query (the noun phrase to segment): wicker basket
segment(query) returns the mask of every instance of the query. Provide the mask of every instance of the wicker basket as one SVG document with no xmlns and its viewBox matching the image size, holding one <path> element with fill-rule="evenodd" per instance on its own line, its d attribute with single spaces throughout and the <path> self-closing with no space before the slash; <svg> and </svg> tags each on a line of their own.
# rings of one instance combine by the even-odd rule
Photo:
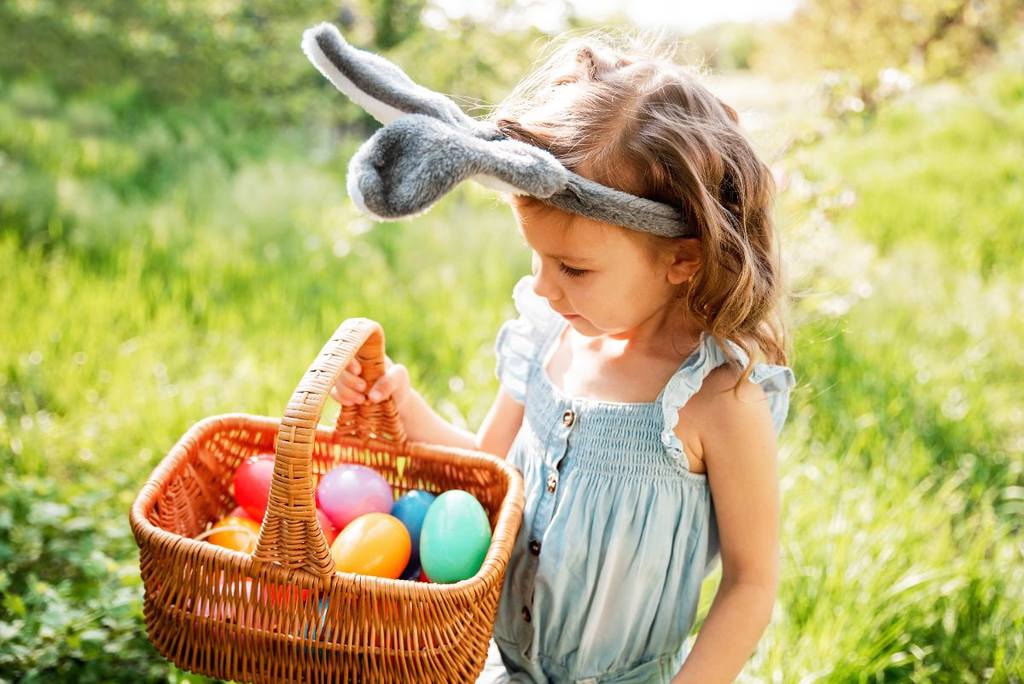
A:
<svg viewBox="0 0 1024 684">
<path fill-rule="evenodd" d="M 522 516 L 523 486 L 520 473 L 502 460 L 482 452 L 408 441 L 393 402 L 344 406 L 333 429 L 318 424 L 329 390 L 353 356 L 358 356 L 365 380 L 372 385 L 384 369 L 384 334 L 378 322 L 354 317 L 341 325 L 302 378 L 281 419 L 241 414 L 211 416 L 192 426 L 154 470 L 130 509 L 130 523 L 140 550 L 140 567 L 145 590 L 144 613 L 149 637 L 159 652 L 183 669 L 219 678 L 257 682 L 472 682 L 483 668 L 505 571 Z M 493 535 L 484 563 L 474 577 L 450 585 L 432 584 L 336 572 L 326 540 L 315 518 L 314 491 L 320 476 L 341 462 L 371 465 L 400 493 L 416 488 L 437 492 L 458 488 L 471 492 L 489 513 Z M 251 454 L 276 453 L 269 503 L 254 554 L 238 552 L 193 539 L 234 507 L 231 486 L 234 470 Z"/>
</svg>

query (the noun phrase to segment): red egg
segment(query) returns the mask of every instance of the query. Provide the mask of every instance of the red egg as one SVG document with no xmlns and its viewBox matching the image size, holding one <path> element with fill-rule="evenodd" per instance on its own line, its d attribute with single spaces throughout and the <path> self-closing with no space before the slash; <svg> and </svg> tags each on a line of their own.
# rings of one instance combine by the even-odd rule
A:
<svg viewBox="0 0 1024 684">
<path fill-rule="evenodd" d="M 274 454 L 264 454 L 248 458 L 239 466 L 233 477 L 234 497 L 237 504 L 247 512 L 249 516 L 258 521 L 262 521 L 267 507 L 274 466 Z"/>
<path fill-rule="evenodd" d="M 333 543 L 338 534 L 338 531 L 325 512 L 321 509 L 317 507 L 316 512 L 317 518 L 329 546 Z"/>
<path fill-rule="evenodd" d="M 228 517 L 236 517 L 249 519 L 259 523 L 263 522 L 260 520 L 256 520 L 244 509 L 240 506 L 236 506 L 232 511 L 228 513 Z"/>
<path fill-rule="evenodd" d="M 279 585 L 271 583 L 264 585 L 262 596 L 271 604 L 276 605 L 287 603 L 305 602 L 308 598 L 311 590 L 288 585 Z"/>
</svg>

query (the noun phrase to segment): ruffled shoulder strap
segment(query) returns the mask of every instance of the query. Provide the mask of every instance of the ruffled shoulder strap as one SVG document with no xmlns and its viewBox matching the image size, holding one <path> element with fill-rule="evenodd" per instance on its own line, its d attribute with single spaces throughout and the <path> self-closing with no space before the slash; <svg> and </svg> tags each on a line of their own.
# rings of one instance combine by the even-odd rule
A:
<svg viewBox="0 0 1024 684">
<path fill-rule="evenodd" d="M 661 435 L 661 440 L 670 456 L 680 461 L 684 467 L 688 467 L 681 442 L 675 434 L 680 409 L 700 388 L 704 380 L 711 371 L 730 359 L 712 335 L 702 332 L 698 348 L 684 363 L 670 379 L 662 395 L 663 429 Z M 795 377 L 789 366 L 763 363 L 757 363 L 752 370 L 748 381 L 760 384 L 767 397 L 776 434 L 780 433 L 788 413 L 790 390 L 795 383 Z M 734 342 L 725 340 L 734 357 L 745 367 L 748 360 L 746 353 Z"/>
<path fill-rule="evenodd" d="M 513 289 L 512 296 L 518 316 L 505 322 L 500 328 L 495 342 L 496 376 L 512 397 L 521 403 L 525 403 L 526 389 L 532 365 L 538 357 L 547 338 L 563 320 L 550 306 L 545 299 L 533 291 L 533 275 L 521 277 Z"/>
</svg>

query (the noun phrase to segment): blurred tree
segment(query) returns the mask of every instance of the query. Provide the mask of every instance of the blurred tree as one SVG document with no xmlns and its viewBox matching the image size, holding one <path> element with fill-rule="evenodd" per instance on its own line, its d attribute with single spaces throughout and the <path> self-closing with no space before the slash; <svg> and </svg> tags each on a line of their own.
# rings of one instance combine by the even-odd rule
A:
<svg viewBox="0 0 1024 684">
<path fill-rule="evenodd" d="M 358 0 L 301 2 L 297 0 L 230 0 L 210 4 L 194 0 L 149 0 L 141 4 L 115 0 L 20 0 L 0 3 L 0 82 L 38 81 L 61 102 L 80 97 L 102 100 L 117 113 L 135 117 L 140 111 L 179 106 L 207 107 L 212 100 L 231 103 L 225 111 L 233 125 L 277 124 L 313 116 L 328 117 L 341 127 L 373 128 L 372 118 L 343 98 L 324 97 L 332 88 L 302 57 L 297 45 L 304 28 L 327 19 L 340 25 L 351 44 L 386 55 L 430 87 L 461 97 L 482 98 L 486 103 L 500 98 L 528 66 L 529 45 L 542 35 L 536 28 L 509 21 L 523 10 L 518 0 L 498 0 L 478 18 L 448 18 L 427 0 Z M 433 12 L 434 22 L 424 21 L 424 12 Z"/>
<path fill-rule="evenodd" d="M 386 50 L 399 44 L 417 31 L 420 26 L 420 15 L 425 5 L 425 0 L 380 0 L 375 6 L 373 18 L 375 30 L 375 44 L 379 49 Z"/>
<path fill-rule="evenodd" d="M 753 24 L 728 22 L 716 24 L 703 28 L 691 34 L 688 38 L 703 54 L 708 66 L 716 72 L 750 69 L 751 56 L 756 46 L 758 26 Z"/>
<path fill-rule="evenodd" d="M 853 81 L 853 88 L 863 110 L 873 110 L 886 70 L 899 70 L 917 82 L 964 74 L 980 60 L 996 51 L 1004 38 L 1019 29 L 1024 19 L 1024 3 L 1017 0 L 806 0 L 790 20 L 765 33 L 754 56 L 755 65 L 782 75 L 827 70 L 840 73 L 844 82 Z"/>
<path fill-rule="evenodd" d="M 109 91 L 128 84 L 137 97 L 132 106 L 186 104 L 213 98 L 233 98 L 249 110 L 275 119 L 295 105 L 279 98 L 294 92 L 311 78 L 306 60 L 295 58 L 300 30 L 316 20 L 332 16 L 338 7 L 332 2 L 299 2 L 295 0 L 254 0 L 205 3 L 196 1 L 150 0 L 139 4 L 113 0 L 65 0 L 59 3 L 42 1 L 0 3 L 0 78 L 15 80 L 33 78 L 47 82 L 61 97 Z"/>
</svg>

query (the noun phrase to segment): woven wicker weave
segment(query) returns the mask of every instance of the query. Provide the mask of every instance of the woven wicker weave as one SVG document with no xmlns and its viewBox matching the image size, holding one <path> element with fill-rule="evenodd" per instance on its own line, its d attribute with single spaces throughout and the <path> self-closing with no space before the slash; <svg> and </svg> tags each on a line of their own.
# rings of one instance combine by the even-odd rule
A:
<svg viewBox="0 0 1024 684">
<path fill-rule="evenodd" d="M 144 613 L 149 637 L 159 652 L 182 668 L 210 676 L 252 682 L 472 682 L 483 668 L 505 570 L 523 513 L 523 483 L 518 472 L 502 460 L 482 452 L 408 441 L 392 400 L 343 407 L 333 430 L 318 423 L 331 387 L 354 355 L 361 361 L 364 379 L 371 385 L 384 369 L 384 334 L 379 323 L 354 317 L 341 325 L 302 378 L 281 419 L 243 414 L 216 415 L 193 425 L 155 469 L 131 507 L 130 522 L 140 550 L 140 568 L 145 590 Z M 494 533 L 483 566 L 474 577 L 448 586 L 335 572 L 329 548 L 315 517 L 314 492 L 320 476 L 339 463 L 367 464 L 382 474 L 399 494 L 414 488 L 437 492 L 458 488 L 471 492 L 487 510 Z M 193 539 L 234 507 L 230 484 L 235 470 L 249 455 L 276 453 L 269 503 L 254 554 L 245 554 Z"/>
</svg>

